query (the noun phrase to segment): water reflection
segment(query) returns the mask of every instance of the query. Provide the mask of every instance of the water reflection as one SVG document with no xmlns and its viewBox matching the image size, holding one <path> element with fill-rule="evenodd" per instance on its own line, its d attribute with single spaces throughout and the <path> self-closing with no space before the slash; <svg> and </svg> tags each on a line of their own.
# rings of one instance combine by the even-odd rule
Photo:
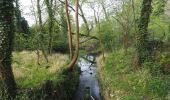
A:
<svg viewBox="0 0 170 100">
<path fill-rule="evenodd" d="M 95 59 L 95 57 L 94 56 L 86 55 L 88 56 L 84 56 L 79 59 L 78 64 L 81 69 L 80 81 L 79 86 L 75 95 L 75 96 L 74 100 L 101 100 L 100 97 L 99 86 L 98 81 L 96 77 L 96 68 L 94 63 Z"/>
</svg>

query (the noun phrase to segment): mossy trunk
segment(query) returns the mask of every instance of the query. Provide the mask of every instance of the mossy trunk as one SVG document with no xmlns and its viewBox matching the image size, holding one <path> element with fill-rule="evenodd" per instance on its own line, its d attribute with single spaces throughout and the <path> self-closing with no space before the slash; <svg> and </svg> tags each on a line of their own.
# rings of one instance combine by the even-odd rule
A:
<svg viewBox="0 0 170 100">
<path fill-rule="evenodd" d="M 140 65 L 145 61 L 150 59 L 150 56 L 148 46 L 148 25 L 150 20 L 151 10 L 152 5 L 151 7 L 152 0 L 143 0 L 143 2 L 141 10 L 141 14 L 140 21 L 138 26 L 139 32 L 137 34 L 137 46 L 136 44 L 138 54 L 139 56 L 139 65 Z"/>
<path fill-rule="evenodd" d="M 15 0 L 15 6 L 16 4 L 15 11 L 16 23 L 15 22 L 16 26 L 16 30 L 15 31 L 19 33 L 20 33 L 22 29 L 21 28 L 21 13 L 20 9 L 19 0 Z"/>
<path fill-rule="evenodd" d="M 53 40 L 54 26 L 54 19 L 53 6 L 53 0 L 47 0 L 45 1 L 46 3 L 47 9 L 49 21 L 48 23 L 49 27 L 48 25 L 49 37 L 48 50 L 48 54 L 52 55 L 50 54 L 52 54 L 52 50 L 53 44 L 52 45 Z"/>
<path fill-rule="evenodd" d="M 16 84 L 14 78 L 14 77 L 11 66 L 12 59 L 11 58 L 13 46 L 14 31 L 13 18 L 13 14 L 14 9 L 13 4 L 13 0 L 1 0 L 0 3 L 0 76 L 1 74 L 0 81 L 3 83 L 0 83 L 0 99 L 7 98 L 5 97 L 10 98 L 15 97 L 16 93 Z"/>
</svg>

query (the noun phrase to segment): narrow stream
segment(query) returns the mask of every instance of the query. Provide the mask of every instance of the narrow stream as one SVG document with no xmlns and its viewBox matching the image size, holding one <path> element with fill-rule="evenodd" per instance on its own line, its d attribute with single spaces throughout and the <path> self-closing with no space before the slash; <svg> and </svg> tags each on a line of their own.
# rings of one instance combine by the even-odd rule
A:
<svg viewBox="0 0 170 100">
<path fill-rule="evenodd" d="M 96 76 L 97 75 L 96 73 L 96 69 L 94 61 L 95 61 L 95 57 L 91 55 L 88 55 L 81 57 L 78 62 L 79 67 L 81 68 L 81 72 L 79 80 L 80 80 L 79 86 L 75 94 L 74 99 L 75 100 L 101 100 L 100 93 L 99 85 L 98 80 Z"/>
</svg>

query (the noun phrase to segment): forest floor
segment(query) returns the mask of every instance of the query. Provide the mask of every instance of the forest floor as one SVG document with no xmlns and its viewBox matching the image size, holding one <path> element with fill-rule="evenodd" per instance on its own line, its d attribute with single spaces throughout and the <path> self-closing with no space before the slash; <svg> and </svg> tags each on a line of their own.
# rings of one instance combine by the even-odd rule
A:
<svg viewBox="0 0 170 100">
<path fill-rule="evenodd" d="M 45 59 L 44 58 L 41 53 L 40 60 L 40 65 L 37 64 L 37 57 L 36 52 L 28 51 L 24 51 L 20 52 L 14 52 L 13 55 L 13 63 L 12 63 L 14 75 L 17 83 L 19 86 L 20 87 L 30 87 L 38 85 L 44 81 L 45 80 L 50 80 L 54 78 L 56 78 L 56 76 L 52 76 L 54 75 L 52 74 L 59 73 L 64 69 L 65 65 L 67 62 L 69 60 L 67 55 L 61 54 L 53 54 L 52 56 L 48 56 L 49 62 L 50 63 L 46 63 Z M 61 80 L 62 78 L 63 77 L 58 77 L 57 76 L 58 80 Z"/>
<path fill-rule="evenodd" d="M 71 92 L 75 90 L 75 88 L 78 83 L 78 78 L 79 74 L 78 70 L 76 70 L 71 74 L 68 75 L 67 71 L 66 73 L 66 64 L 68 63 L 69 59 L 69 57 L 65 54 L 53 54 L 50 56 L 48 56 L 49 62 L 47 64 L 43 56 L 40 56 L 40 64 L 41 65 L 37 64 L 37 57 L 36 52 L 30 51 L 22 51 L 20 52 L 14 52 L 13 55 L 13 63 L 12 63 L 14 75 L 15 79 L 17 84 L 18 90 L 19 95 L 17 96 L 17 100 L 22 100 L 22 99 L 26 100 L 33 99 L 40 99 L 44 100 L 50 96 L 50 98 L 55 99 L 58 94 L 54 92 L 62 93 L 63 95 L 58 96 L 59 100 L 65 98 L 69 98 L 71 97 L 68 97 L 72 95 Z M 70 83 L 66 83 L 65 81 L 70 81 Z M 68 91 L 66 91 L 64 90 L 68 89 Z M 67 85 L 65 88 L 64 85 Z M 69 78 L 72 77 L 71 79 Z M 69 92 L 70 92 L 70 94 L 68 93 Z"/>
<path fill-rule="evenodd" d="M 14 75 L 17 83 L 19 87 L 25 87 L 23 88 L 36 86 L 40 84 L 45 80 L 53 80 L 56 76 L 52 75 L 58 73 L 59 73 L 63 70 L 65 65 L 68 60 L 68 56 L 67 56 L 63 54 L 53 54 L 53 55 L 48 57 L 49 61 L 49 63 L 46 63 L 44 58 L 42 57 L 44 56 L 40 56 L 40 65 L 37 64 L 37 57 L 36 52 L 27 51 L 24 51 L 20 52 L 14 52 L 13 55 L 13 63 L 12 63 Z M 58 77 L 58 80 L 61 80 L 62 78 L 63 77 Z"/>
<path fill-rule="evenodd" d="M 143 64 L 142 68 L 136 69 L 134 69 L 133 62 L 134 49 L 130 48 L 129 48 L 126 54 L 126 56 L 123 49 L 121 49 L 117 50 L 112 53 L 109 53 L 105 55 L 105 60 L 102 59 L 102 56 L 97 57 L 97 68 L 101 85 L 102 95 L 105 100 L 169 100 L 170 98 L 170 85 L 169 87 L 170 81 L 170 74 L 163 74 L 160 70 L 160 62 L 154 63 L 156 62 L 145 62 L 145 64 Z M 162 57 L 159 61 L 163 60 L 163 58 Z M 163 54 L 159 54 L 160 57 Z"/>
</svg>

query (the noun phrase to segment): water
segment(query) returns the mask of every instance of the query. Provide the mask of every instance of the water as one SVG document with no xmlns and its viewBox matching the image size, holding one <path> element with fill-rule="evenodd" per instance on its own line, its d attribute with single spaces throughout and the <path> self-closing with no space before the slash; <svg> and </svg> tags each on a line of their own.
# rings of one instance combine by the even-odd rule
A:
<svg viewBox="0 0 170 100">
<path fill-rule="evenodd" d="M 86 57 L 81 57 L 78 62 L 79 67 L 81 68 L 81 72 L 79 80 L 80 80 L 79 86 L 75 94 L 74 100 L 101 100 L 100 93 L 99 85 L 96 75 L 96 68 L 94 63 L 91 62 L 94 62 L 95 58 L 94 56 L 84 56 Z"/>
</svg>

